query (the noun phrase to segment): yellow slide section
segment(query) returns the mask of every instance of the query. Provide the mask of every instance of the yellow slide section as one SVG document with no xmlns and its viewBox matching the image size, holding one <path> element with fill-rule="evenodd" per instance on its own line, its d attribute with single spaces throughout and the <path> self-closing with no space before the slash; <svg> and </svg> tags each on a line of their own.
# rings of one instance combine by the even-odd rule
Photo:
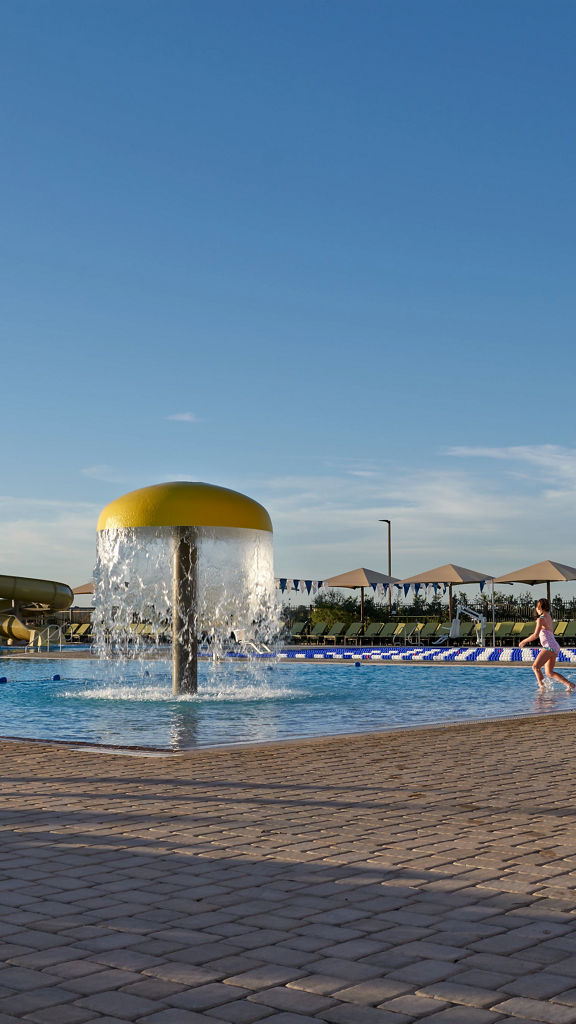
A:
<svg viewBox="0 0 576 1024">
<path fill-rule="evenodd" d="M 45 604 L 51 610 L 59 611 L 67 609 L 73 602 L 73 592 L 66 584 L 40 579 L 0 575 L 0 636 L 23 641 L 30 643 L 33 638 L 34 631 L 27 628 L 18 617 L 20 607 L 32 604 Z"/>
</svg>

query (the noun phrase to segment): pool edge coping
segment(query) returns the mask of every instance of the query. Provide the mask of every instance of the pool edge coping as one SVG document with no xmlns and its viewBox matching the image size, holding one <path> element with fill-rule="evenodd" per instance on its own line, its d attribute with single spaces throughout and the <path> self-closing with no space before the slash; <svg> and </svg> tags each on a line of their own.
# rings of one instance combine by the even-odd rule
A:
<svg viewBox="0 0 576 1024">
<path fill-rule="evenodd" d="M 527 712 L 522 714 L 413 725 L 404 725 L 377 730 L 295 737 L 260 741 L 212 744 L 181 750 L 175 750 L 164 747 L 141 747 L 129 745 L 107 745 L 78 740 L 41 739 L 0 735 L 0 743 L 20 743 L 38 746 L 61 747 L 79 753 L 96 753 L 128 756 L 181 758 L 195 757 L 199 754 L 237 752 L 248 750 L 269 750 L 279 746 L 319 743 L 323 744 L 388 736 L 409 733 L 435 732 L 456 729 L 482 728 L 490 726 L 560 719 L 576 713 L 576 708 L 559 711 L 536 713 Z"/>
</svg>

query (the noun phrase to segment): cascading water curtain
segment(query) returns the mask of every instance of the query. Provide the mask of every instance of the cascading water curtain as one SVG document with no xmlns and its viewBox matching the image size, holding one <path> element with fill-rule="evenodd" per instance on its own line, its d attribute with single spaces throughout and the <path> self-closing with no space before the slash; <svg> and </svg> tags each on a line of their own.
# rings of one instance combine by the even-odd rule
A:
<svg viewBox="0 0 576 1024">
<path fill-rule="evenodd" d="M 197 556 L 194 585 L 186 589 L 195 593 L 196 609 L 195 620 L 196 636 L 201 650 L 217 657 L 234 642 L 245 644 L 247 654 L 250 643 L 272 645 L 280 629 L 280 607 L 274 586 L 272 536 L 269 531 L 222 527 L 194 527 L 194 534 Z M 172 585 L 174 529 L 170 527 L 138 527 L 101 530 L 98 535 L 94 622 L 97 649 L 101 656 L 111 655 L 138 658 L 154 644 L 169 644 L 172 636 Z"/>
</svg>

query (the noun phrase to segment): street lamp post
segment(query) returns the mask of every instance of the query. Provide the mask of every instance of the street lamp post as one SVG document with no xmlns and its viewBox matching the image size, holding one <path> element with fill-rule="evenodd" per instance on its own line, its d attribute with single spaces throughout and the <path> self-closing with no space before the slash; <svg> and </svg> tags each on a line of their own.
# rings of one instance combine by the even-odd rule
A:
<svg viewBox="0 0 576 1024">
<path fill-rule="evenodd" d="M 382 519 L 378 521 L 388 524 L 388 576 L 392 576 L 391 565 L 391 521 L 388 519 Z M 392 604 L 392 598 L 391 583 L 388 588 L 389 609 L 391 612 Z"/>
</svg>

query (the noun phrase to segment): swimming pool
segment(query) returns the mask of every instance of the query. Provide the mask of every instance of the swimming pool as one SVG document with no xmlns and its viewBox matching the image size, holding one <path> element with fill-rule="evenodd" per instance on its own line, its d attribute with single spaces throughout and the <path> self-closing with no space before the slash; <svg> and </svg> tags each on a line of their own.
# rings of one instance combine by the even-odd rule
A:
<svg viewBox="0 0 576 1024">
<path fill-rule="evenodd" d="M 113 663 L 75 659 L 30 660 L 2 658 L 0 671 L 9 681 L 0 686 L 0 734 L 6 737 L 59 740 L 126 747 L 162 748 L 175 751 L 212 746 L 383 730 L 421 725 L 533 714 L 576 709 L 576 696 L 557 684 L 540 694 L 529 667 L 428 665 L 310 664 L 249 663 L 201 664 L 198 695 L 172 697 L 169 667 L 165 661 Z"/>
</svg>

